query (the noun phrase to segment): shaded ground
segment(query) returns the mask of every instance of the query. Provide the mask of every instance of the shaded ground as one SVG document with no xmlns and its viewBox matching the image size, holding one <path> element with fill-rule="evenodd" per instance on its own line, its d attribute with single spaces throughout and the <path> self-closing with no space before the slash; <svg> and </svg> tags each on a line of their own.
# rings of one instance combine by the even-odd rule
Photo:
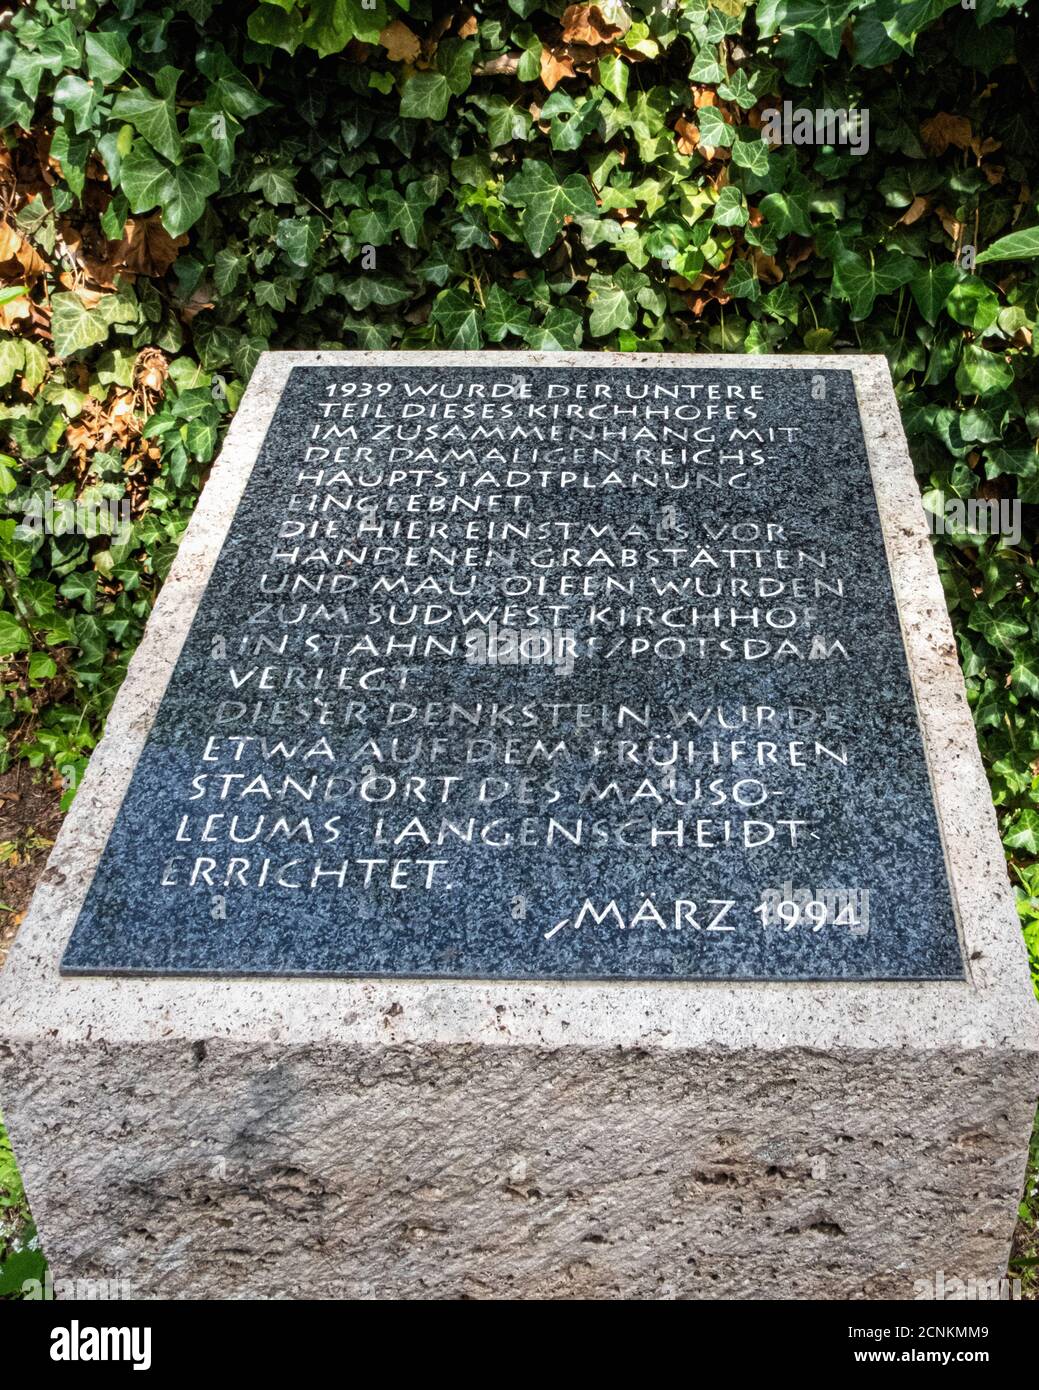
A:
<svg viewBox="0 0 1039 1390">
<path fill-rule="evenodd" d="M 1037 1115 L 1032 1138 L 1025 1188 L 1015 1235 L 1009 1270 L 1012 1277 L 1020 1279 L 1022 1299 L 1039 1302 L 1039 1115 Z"/>
<path fill-rule="evenodd" d="M 44 866 L 61 822 L 60 798 L 62 793 L 61 782 L 53 781 L 50 774 L 32 770 L 20 760 L 8 771 L 0 775 L 0 968 L 28 907 L 36 881 Z"/>
<path fill-rule="evenodd" d="M 62 819 L 60 807 L 61 784 L 48 773 L 34 771 L 21 761 L 0 777 L 0 969 L 24 916 L 37 880 L 44 867 Z M 45 1266 L 35 1238 L 35 1233 L 22 1185 L 0 1116 L 0 1299 L 19 1298 L 25 1279 L 42 1279 Z"/>
</svg>

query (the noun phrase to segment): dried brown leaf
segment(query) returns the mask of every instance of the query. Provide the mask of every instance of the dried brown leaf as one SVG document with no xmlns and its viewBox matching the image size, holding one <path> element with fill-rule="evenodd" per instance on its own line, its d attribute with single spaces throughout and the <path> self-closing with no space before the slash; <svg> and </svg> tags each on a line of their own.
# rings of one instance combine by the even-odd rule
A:
<svg viewBox="0 0 1039 1390">
<path fill-rule="evenodd" d="M 752 256 L 757 277 L 763 284 L 774 285 L 779 284 L 784 278 L 784 273 L 776 260 L 762 251 L 758 248 L 754 248 Z"/>
<path fill-rule="evenodd" d="M 690 155 L 696 150 L 701 136 L 698 127 L 693 123 L 679 117 L 675 127 L 675 131 L 678 138 L 677 143 L 678 153 L 685 155 Z"/>
<path fill-rule="evenodd" d="M 896 225 L 900 224 L 908 226 L 912 225 L 929 210 L 930 200 L 918 194 L 913 200 Z"/>
<path fill-rule="evenodd" d="M 213 284 L 203 281 L 193 291 L 191 295 L 187 300 L 179 301 L 177 307 L 180 318 L 186 322 L 190 322 L 198 313 L 214 307 L 214 298 L 215 290 Z"/>
<path fill-rule="evenodd" d="M 954 244 L 959 244 L 964 230 L 964 223 L 956 219 L 953 213 L 940 204 L 935 210 L 947 234 Z"/>
<path fill-rule="evenodd" d="M 164 392 L 165 384 L 169 371 L 168 361 L 162 351 L 153 347 L 147 347 L 139 353 L 134 365 L 134 382 L 138 389 L 158 395 Z"/>
<path fill-rule="evenodd" d="M 112 261 L 116 269 L 157 277 L 164 275 L 176 259 L 180 249 L 189 243 L 187 235 L 171 238 L 162 225 L 160 214 L 156 213 L 146 217 L 132 218 L 125 223 L 123 239 L 115 245 Z"/>
<path fill-rule="evenodd" d="M 8 283 L 24 283 L 30 285 L 49 269 L 47 263 L 15 228 L 4 222 L 0 224 L 0 281 Z"/>
<path fill-rule="evenodd" d="M 401 20 L 393 20 L 380 33 L 379 42 L 387 51 L 387 55 L 391 61 L 414 62 L 421 52 L 421 42 L 412 30 Z"/>
<path fill-rule="evenodd" d="M 926 150 L 933 155 L 942 155 L 951 144 L 961 149 L 965 149 L 970 145 L 972 138 L 972 129 L 970 121 L 965 117 L 940 111 L 923 123 L 920 128 L 921 139 Z"/>
<path fill-rule="evenodd" d="M 562 35 L 564 42 L 586 44 L 592 46 L 609 44 L 625 32 L 624 27 L 609 19 L 598 4 L 573 4 L 564 9 L 561 21 L 563 31 Z"/>
<path fill-rule="evenodd" d="M 540 72 L 542 83 L 551 92 L 563 79 L 576 76 L 571 56 L 563 50 L 551 50 L 543 47 L 541 55 Z"/>
</svg>

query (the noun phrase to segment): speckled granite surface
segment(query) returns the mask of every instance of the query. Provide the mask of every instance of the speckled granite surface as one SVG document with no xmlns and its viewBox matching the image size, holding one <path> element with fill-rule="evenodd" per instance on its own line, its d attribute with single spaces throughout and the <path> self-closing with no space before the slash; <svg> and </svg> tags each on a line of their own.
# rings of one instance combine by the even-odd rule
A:
<svg viewBox="0 0 1039 1390">
<path fill-rule="evenodd" d="M 850 371 L 669 367 L 632 373 L 599 367 L 393 366 L 358 371 L 300 366 L 292 372 L 167 690 L 62 964 L 64 971 L 547 978 L 962 979 L 962 962 L 917 717 Z M 550 665 L 473 664 L 465 640 L 485 623 L 553 635 L 559 660 Z M 804 917 L 787 929 L 767 908 L 788 885 L 806 901 L 834 888 L 869 892 L 816 928 Z M 381 532 L 359 530 L 358 502 L 374 502 Z M 284 522 L 318 531 L 279 539 Z"/>
</svg>

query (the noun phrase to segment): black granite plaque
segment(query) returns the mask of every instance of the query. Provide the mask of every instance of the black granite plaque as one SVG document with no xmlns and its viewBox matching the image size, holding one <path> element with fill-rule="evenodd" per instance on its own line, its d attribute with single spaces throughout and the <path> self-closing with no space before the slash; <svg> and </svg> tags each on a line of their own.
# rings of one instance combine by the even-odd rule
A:
<svg viewBox="0 0 1039 1390">
<path fill-rule="evenodd" d="M 63 961 L 65 973 L 789 980 L 962 978 L 963 969 L 936 818 L 850 371 L 680 368 L 411 366 L 294 368 L 143 751 Z"/>
</svg>

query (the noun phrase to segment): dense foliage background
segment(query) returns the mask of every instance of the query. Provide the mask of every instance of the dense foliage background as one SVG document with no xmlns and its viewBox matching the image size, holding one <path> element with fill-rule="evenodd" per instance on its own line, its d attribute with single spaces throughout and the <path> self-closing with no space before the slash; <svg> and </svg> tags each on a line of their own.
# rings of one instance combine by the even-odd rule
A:
<svg viewBox="0 0 1039 1390">
<path fill-rule="evenodd" d="M 1021 0 L 608 0 L 595 6 L 498 0 L 447 7 L 422 0 L 264 0 L 260 3 L 39 0 L 0 15 L 0 725 L 0 771 L 12 758 L 59 771 L 71 796 L 252 365 L 264 347 L 389 347 L 884 352 L 890 361 L 926 502 L 939 511 L 947 498 L 1017 499 L 1025 505 L 1021 541 L 958 531 L 935 542 L 1032 957 L 1039 964 L 1039 615 L 1035 546 L 1039 481 L 1036 319 L 1039 309 L 1038 33 Z M 868 109 L 870 151 L 763 143 L 762 111 L 785 100 L 810 108 Z M 96 504 L 127 504 L 127 525 Z"/>
</svg>

